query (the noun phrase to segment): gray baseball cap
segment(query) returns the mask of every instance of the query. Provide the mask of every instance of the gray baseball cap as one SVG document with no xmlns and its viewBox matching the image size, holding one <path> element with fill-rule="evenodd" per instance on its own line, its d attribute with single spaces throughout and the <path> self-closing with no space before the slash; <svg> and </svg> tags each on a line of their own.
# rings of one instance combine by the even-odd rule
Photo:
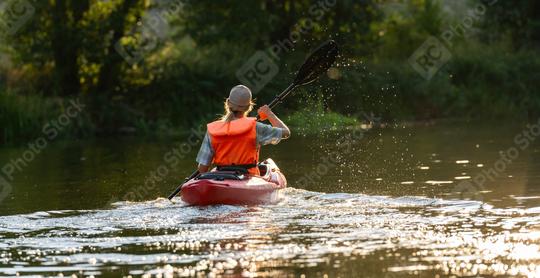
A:
<svg viewBox="0 0 540 278">
<path fill-rule="evenodd" d="M 229 105 L 233 110 L 238 111 L 247 111 L 249 108 L 252 102 L 252 95 L 251 91 L 247 86 L 241 85 L 237 85 L 231 89 L 228 99 Z"/>
</svg>

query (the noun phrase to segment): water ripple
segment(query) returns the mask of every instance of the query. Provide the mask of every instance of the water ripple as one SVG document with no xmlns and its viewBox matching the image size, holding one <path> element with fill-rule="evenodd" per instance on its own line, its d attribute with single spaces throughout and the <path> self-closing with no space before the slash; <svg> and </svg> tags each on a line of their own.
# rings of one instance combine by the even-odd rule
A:
<svg viewBox="0 0 540 278">
<path fill-rule="evenodd" d="M 115 276 L 122 275 L 210 275 L 231 274 L 272 276 L 290 274 L 299 268 L 314 276 L 335 271 L 358 271 L 383 258 L 389 275 L 396 273 L 433 275 L 437 274 L 474 275 L 533 275 L 539 271 L 536 265 L 540 260 L 540 241 L 540 208 L 495 208 L 478 201 L 447 200 L 410 196 L 396 198 L 342 193 L 325 194 L 289 188 L 280 204 L 252 207 L 228 206 L 190 207 L 177 200 L 173 204 L 164 198 L 145 202 L 117 202 L 110 209 L 88 210 L 50 211 L 0 217 L 0 274 L 10 275 L 55 274 L 88 276 L 93 275 Z"/>
</svg>

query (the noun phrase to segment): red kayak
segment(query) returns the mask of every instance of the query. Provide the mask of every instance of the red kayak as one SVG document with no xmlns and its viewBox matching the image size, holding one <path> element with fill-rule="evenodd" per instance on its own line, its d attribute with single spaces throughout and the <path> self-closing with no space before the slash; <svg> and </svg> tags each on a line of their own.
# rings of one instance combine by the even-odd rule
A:
<svg viewBox="0 0 540 278">
<path fill-rule="evenodd" d="M 203 173 L 183 185 L 181 189 L 181 199 L 185 202 L 191 205 L 212 205 L 217 204 L 244 205 L 268 203 L 278 202 L 280 190 L 285 188 L 287 184 L 285 177 L 272 159 L 268 159 L 258 165 L 261 176 L 249 175 L 245 169 L 240 169 L 232 167 L 228 167 L 219 171 L 215 169 L 207 173 Z"/>
</svg>

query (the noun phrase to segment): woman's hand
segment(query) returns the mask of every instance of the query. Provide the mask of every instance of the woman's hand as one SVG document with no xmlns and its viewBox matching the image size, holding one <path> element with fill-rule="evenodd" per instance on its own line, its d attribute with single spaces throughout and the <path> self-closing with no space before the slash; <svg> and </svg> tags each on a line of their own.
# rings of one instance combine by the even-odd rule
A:
<svg viewBox="0 0 540 278">
<path fill-rule="evenodd" d="M 275 116 L 273 112 L 269 106 L 268 105 L 264 105 L 258 109 L 258 114 L 260 118 L 260 120 L 264 121 L 270 117 L 274 117 Z"/>
<path fill-rule="evenodd" d="M 268 119 L 272 125 L 272 126 L 277 127 L 282 129 L 282 136 L 283 138 L 287 138 L 289 137 L 291 133 L 289 128 L 276 116 L 268 105 L 264 105 L 258 109 L 258 113 L 260 118 L 260 120 L 264 120 Z"/>
</svg>

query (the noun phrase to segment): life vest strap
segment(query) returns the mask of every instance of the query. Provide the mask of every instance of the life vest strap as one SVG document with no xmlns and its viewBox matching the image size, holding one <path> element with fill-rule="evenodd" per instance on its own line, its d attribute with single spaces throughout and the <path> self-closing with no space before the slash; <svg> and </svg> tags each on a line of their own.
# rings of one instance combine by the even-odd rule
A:
<svg viewBox="0 0 540 278">
<path fill-rule="evenodd" d="M 250 169 L 258 166 L 258 164 L 232 164 L 230 165 L 216 165 L 217 169 L 220 170 L 220 168 L 229 167 L 234 167 L 246 169 Z"/>
<path fill-rule="evenodd" d="M 258 166 L 257 164 L 245 164 L 239 165 L 234 164 L 230 165 L 217 165 L 216 167 L 218 171 L 238 171 L 238 172 L 247 174 L 249 170 Z"/>
</svg>

